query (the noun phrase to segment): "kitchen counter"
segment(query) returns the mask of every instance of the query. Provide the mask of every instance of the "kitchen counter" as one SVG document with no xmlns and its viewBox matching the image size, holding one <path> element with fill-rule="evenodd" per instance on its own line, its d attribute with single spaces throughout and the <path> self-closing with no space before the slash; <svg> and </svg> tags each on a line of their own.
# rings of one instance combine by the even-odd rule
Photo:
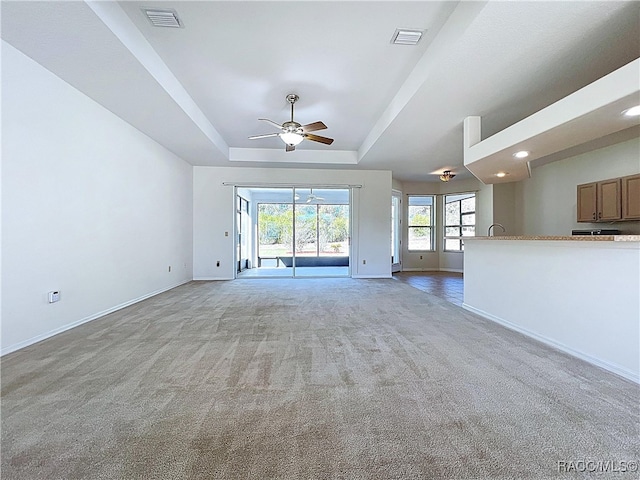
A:
<svg viewBox="0 0 640 480">
<path fill-rule="evenodd" d="M 597 236 L 527 236 L 465 237 L 464 258 L 464 301 L 463 308 L 632 380 L 640 383 L 640 235 Z"/>
<path fill-rule="evenodd" d="M 527 235 L 523 236 L 490 236 L 464 237 L 464 241 L 471 240 L 499 240 L 522 241 L 587 241 L 591 242 L 596 241 L 600 242 L 604 241 L 627 242 L 640 242 L 640 235 L 583 235 L 561 236 L 546 236 Z"/>
</svg>

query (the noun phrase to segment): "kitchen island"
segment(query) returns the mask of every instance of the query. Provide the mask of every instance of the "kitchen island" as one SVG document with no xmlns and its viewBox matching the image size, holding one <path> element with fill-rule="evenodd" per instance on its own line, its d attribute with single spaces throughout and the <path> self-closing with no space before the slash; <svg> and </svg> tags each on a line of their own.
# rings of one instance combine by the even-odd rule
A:
<svg viewBox="0 0 640 480">
<path fill-rule="evenodd" d="M 465 237 L 464 286 L 464 308 L 634 381 L 640 383 L 640 235 L 618 235 L 614 236 L 559 236 Z"/>
</svg>

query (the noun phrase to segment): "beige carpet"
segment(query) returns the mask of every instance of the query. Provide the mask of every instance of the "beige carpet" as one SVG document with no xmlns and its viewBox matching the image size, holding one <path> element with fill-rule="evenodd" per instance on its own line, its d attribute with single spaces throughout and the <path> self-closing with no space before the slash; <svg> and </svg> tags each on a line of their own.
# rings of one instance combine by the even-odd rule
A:
<svg viewBox="0 0 640 480">
<path fill-rule="evenodd" d="M 635 462 L 640 458 L 638 386 L 484 320 L 449 303 L 394 280 L 344 279 L 278 279 L 191 283 L 2 358 L 2 479 L 441 479 L 517 479 L 592 478 L 592 474 L 566 471 L 569 462 L 585 461 Z M 637 478 L 637 472 L 595 475 L 599 478 Z"/>
</svg>

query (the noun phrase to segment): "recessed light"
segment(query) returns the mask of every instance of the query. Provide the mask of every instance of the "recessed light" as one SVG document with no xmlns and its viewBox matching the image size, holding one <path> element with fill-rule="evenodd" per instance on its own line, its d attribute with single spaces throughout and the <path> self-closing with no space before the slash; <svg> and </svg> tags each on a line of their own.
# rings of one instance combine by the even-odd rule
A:
<svg viewBox="0 0 640 480">
<path fill-rule="evenodd" d="M 513 154 L 514 157 L 520 159 L 525 158 L 529 156 L 529 152 L 527 151 L 520 151 Z"/>
<path fill-rule="evenodd" d="M 504 172 L 499 172 L 495 174 L 495 176 L 501 178 L 505 177 L 508 173 Z"/>
<path fill-rule="evenodd" d="M 632 107 L 622 112 L 624 115 L 629 117 L 636 116 L 640 116 L 640 105 L 639 105 Z"/>
</svg>

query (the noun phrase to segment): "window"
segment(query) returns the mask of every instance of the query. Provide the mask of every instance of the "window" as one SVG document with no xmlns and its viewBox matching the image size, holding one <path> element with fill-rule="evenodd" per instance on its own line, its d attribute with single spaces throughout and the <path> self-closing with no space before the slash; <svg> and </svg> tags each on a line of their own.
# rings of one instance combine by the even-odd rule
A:
<svg viewBox="0 0 640 480">
<path fill-rule="evenodd" d="M 400 193 L 392 193 L 392 206 L 391 210 L 392 214 L 391 221 L 391 251 L 392 265 L 399 265 L 400 261 L 401 243 L 401 200 Z"/>
<path fill-rule="evenodd" d="M 464 251 L 463 237 L 470 236 L 475 236 L 475 193 L 464 193 L 466 194 L 445 195 L 444 200 L 445 219 L 444 230 L 444 251 Z"/>
<path fill-rule="evenodd" d="M 433 233 L 433 224 L 434 196 L 408 196 L 408 251 L 430 251 L 434 250 Z"/>
</svg>

